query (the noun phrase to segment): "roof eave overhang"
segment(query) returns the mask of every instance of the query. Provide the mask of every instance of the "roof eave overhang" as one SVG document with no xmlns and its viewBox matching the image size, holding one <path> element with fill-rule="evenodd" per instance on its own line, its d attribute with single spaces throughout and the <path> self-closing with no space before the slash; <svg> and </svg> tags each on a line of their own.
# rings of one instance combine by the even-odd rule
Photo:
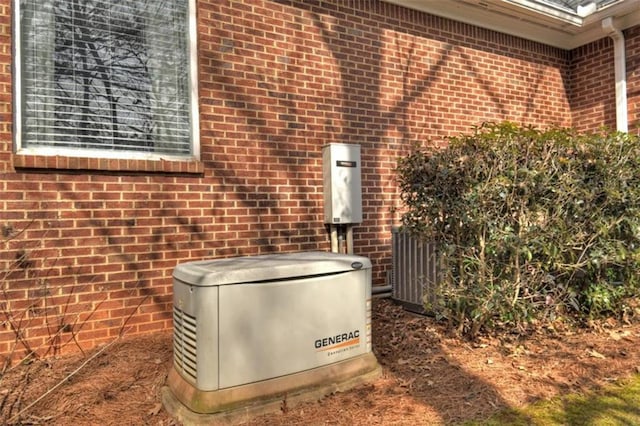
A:
<svg viewBox="0 0 640 426">
<path fill-rule="evenodd" d="M 385 0 L 391 3 L 426 12 L 435 15 L 535 41 L 567 50 L 572 49 L 605 37 L 601 27 L 602 20 L 610 16 L 617 28 L 624 29 L 640 24 L 640 0 L 629 0 L 606 7 L 585 17 L 581 17 L 550 6 L 544 6 L 528 0 Z"/>
</svg>

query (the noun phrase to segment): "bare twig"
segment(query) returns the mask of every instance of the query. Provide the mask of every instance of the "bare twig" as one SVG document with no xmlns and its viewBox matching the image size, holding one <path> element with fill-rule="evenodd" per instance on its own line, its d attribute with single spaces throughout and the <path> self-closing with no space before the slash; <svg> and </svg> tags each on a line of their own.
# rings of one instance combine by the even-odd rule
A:
<svg viewBox="0 0 640 426">
<path fill-rule="evenodd" d="M 48 390 L 41 395 L 15 415 L 9 419 L 8 424 L 18 419 L 22 415 L 61 386 L 72 377 L 79 372 L 90 362 L 97 357 L 106 350 L 112 346 L 119 340 L 123 337 L 123 334 L 120 334 L 113 340 L 107 344 L 87 359 L 79 366 L 75 370 L 69 374 Z"/>
<path fill-rule="evenodd" d="M 35 265 L 29 262 L 28 266 L 18 263 L 14 263 L 0 273 L 0 316 L 3 324 L 9 327 L 14 335 L 14 341 L 0 371 L 0 384 L 6 374 L 29 360 L 39 358 L 58 350 L 71 342 L 75 343 L 85 357 L 86 355 L 78 341 L 77 337 L 84 327 L 108 298 L 108 294 L 96 302 L 92 303 L 90 310 L 69 315 L 69 311 L 74 302 L 78 284 L 74 284 L 66 298 L 61 305 L 56 305 L 56 311 L 48 312 L 50 307 L 48 278 L 49 270 L 37 270 L 37 274 L 27 276 L 40 284 L 41 292 L 27 292 L 26 307 L 16 309 L 11 303 L 13 297 L 9 292 L 8 279 L 15 271 L 31 269 Z M 10 418 L 8 422 L 20 421 L 20 418 L 38 403 L 54 392 L 85 367 L 94 359 L 121 339 L 129 330 L 128 324 L 139 309 L 148 299 L 150 295 L 144 295 L 123 320 L 117 336 L 88 358 L 73 371 Z M 33 347 L 28 338 L 28 332 L 33 325 L 30 314 L 44 305 L 44 326 L 48 335 L 38 347 Z M 7 393 L 0 404 L 7 417 L 15 410 L 19 410 L 26 386 L 19 386 Z M 11 363 L 17 355 L 19 347 L 26 349 L 26 355 L 20 354 L 20 359 L 12 368 Z M 13 401 L 7 412 L 5 404 L 11 394 Z M 140 291 L 140 281 L 131 290 L 131 294 Z M 26 228 L 11 236 L 13 240 L 25 231 Z M 70 337 L 61 340 L 61 334 L 71 332 Z M 47 265 L 46 257 L 42 265 Z"/>
</svg>

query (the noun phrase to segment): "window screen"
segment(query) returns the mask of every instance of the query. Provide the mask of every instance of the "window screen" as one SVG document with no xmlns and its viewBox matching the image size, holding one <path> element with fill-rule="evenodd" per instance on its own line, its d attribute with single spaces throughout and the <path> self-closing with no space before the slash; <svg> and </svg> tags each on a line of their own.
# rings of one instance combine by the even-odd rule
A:
<svg viewBox="0 0 640 426">
<path fill-rule="evenodd" d="M 20 148 L 35 149 L 110 151 L 126 153 L 134 152 L 181 156 L 193 155 L 191 119 L 195 116 L 191 108 L 189 0 L 112 0 L 108 1 L 74 0 L 19 0 L 20 26 Z"/>
</svg>

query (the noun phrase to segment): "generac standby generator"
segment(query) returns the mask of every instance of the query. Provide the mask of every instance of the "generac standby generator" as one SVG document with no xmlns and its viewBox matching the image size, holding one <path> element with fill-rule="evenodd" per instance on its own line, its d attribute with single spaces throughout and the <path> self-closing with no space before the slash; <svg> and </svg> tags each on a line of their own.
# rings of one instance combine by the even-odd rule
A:
<svg viewBox="0 0 640 426">
<path fill-rule="evenodd" d="M 371 263 L 366 257 L 320 252 L 298 253 L 243 257 L 192 262 L 179 265 L 174 269 L 174 365 L 169 377 L 169 387 L 176 399 L 194 413 L 213 413 L 240 408 L 247 405 L 287 398 L 314 388 L 329 387 L 328 392 L 335 391 L 337 383 L 347 383 L 357 377 L 379 372 L 379 367 L 371 351 Z"/>
</svg>

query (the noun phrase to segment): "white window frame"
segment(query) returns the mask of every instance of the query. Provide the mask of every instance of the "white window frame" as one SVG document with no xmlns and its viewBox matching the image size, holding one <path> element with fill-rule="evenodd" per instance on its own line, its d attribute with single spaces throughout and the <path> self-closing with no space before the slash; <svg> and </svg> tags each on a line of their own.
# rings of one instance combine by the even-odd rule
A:
<svg viewBox="0 0 640 426">
<path fill-rule="evenodd" d="M 191 155 L 171 155 L 160 153 L 119 150 L 108 150 L 54 147 L 35 147 L 31 148 L 22 146 L 22 109 L 23 105 L 22 92 L 21 49 L 22 44 L 21 35 L 21 21 L 20 0 L 14 0 L 13 4 L 14 16 L 13 45 L 13 83 L 14 89 L 13 98 L 14 150 L 17 155 L 28 155 L 78 157 L 137 160 L 168 160 L 172 161 L 189 160 L 200 160 L 200 143 L 198 97 L 197 31 L 196 0 L 188 0 L 188 17 L 189 81 L 191 139 Z"/>
</svg>

